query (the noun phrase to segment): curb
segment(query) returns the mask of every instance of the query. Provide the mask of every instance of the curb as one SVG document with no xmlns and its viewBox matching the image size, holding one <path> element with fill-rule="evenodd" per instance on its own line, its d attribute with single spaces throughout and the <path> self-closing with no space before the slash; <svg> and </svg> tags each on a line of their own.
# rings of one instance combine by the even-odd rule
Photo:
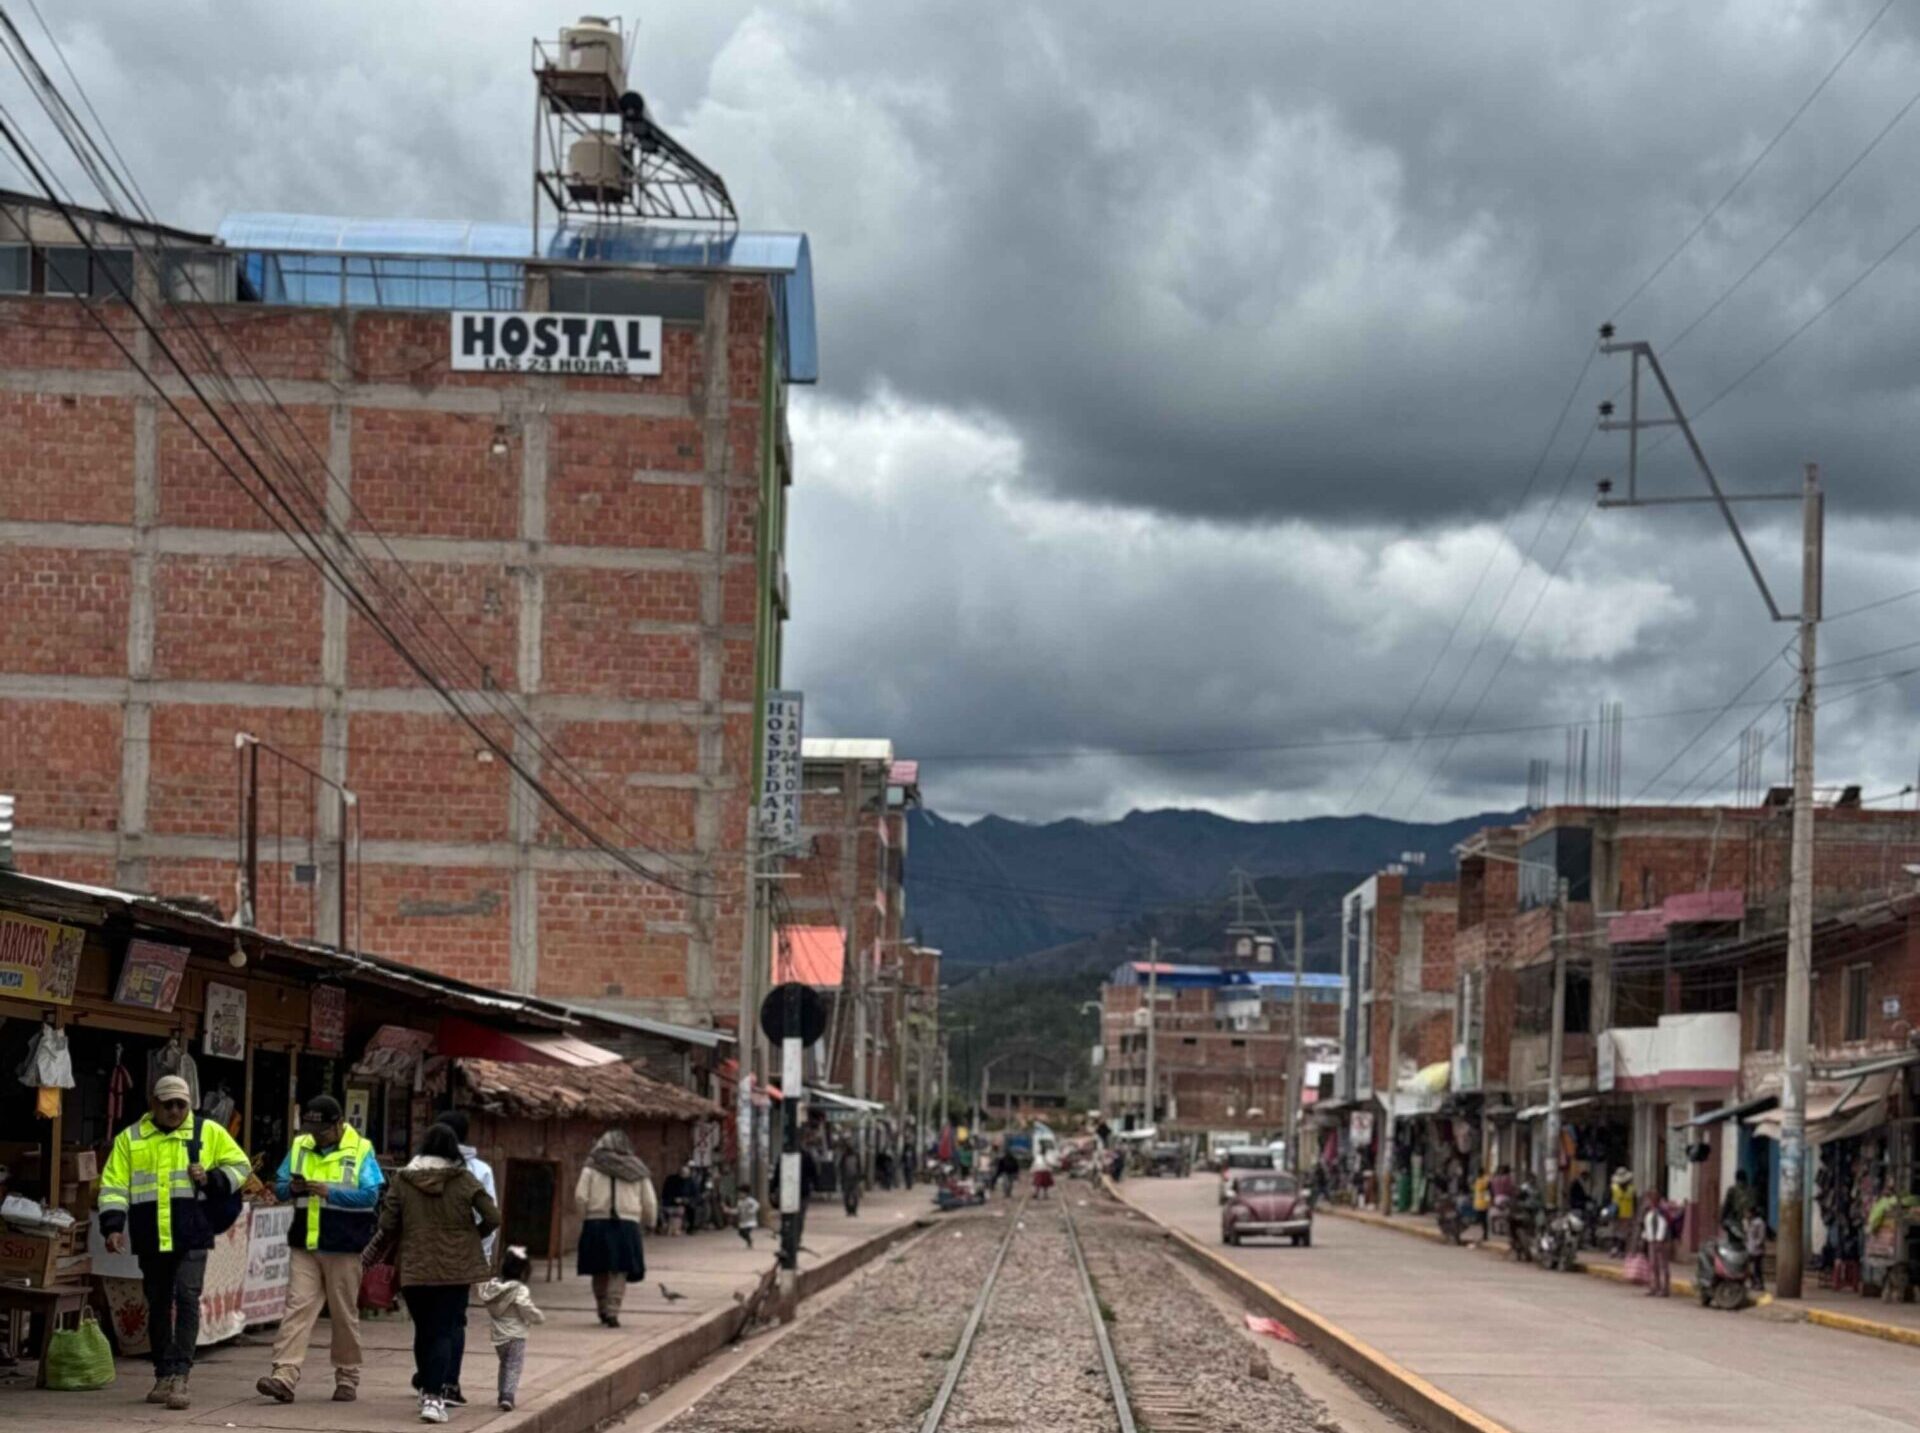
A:
<svg viewBox="0 0 1920 1433">
<path fill-rule="evenodd" d="M 1140 1207 L 1102 1176 L 1101 1184 L 1113 1197 L 1157 1226 L 1189 1260 L 1262 1311 L 1280 1318 L 1301 1335 L 1317 1355 L 1360 1381 L 1425 1433 L 1510 1433 L 1507 1427 L 1477 1412 L 1376 1349 Z"/>
<path fill-rule="evenodd" d="M 661 1341 L 615 1355 L 584 1370 L 567 1386 L 549 1391 L 489 1425 L 491 1433 L 585 1433 L 633 1408 L 640 1400 L 679 1379 L 736 1339 L 748 1314 L 741 1304 L 733 1304 L 704 1316 Z M 798 1297 L 803 1300 L 823 1292 L 906 1239 L 931 1226 L 930 1218 L 916 1215 L 798 1273 Z"/>
<path fill-rule="evenodd" d="M 1820 1308 L 1809 1308 L 1803 1313 L 1806 1322 L 1844 1332 L 1920 1348 L 1920 1330 L 1900 1325 L 1894 1325 Z"/>
</svg>

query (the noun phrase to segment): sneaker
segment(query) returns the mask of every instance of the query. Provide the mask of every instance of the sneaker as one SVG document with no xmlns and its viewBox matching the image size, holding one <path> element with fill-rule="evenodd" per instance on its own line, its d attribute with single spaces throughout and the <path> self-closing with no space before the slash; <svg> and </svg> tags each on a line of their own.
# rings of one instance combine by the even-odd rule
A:
<svg viewBox="0 0 1920 1433">
<path fill-rule="evenodd" d="M 146 1403 L 156 1405 L 164 1405 L 172 1388 L 173 1380 L 172 1376 L 156 1376 L 154 1383 L 144 1399 Z"/>
<path fill-rule="evenodd" d="M 292 1403 L 296 1395 L 292 1384 L 280 1376 L 271 1374 L 258 1380 L 256 1384 L 256 1391 L 260 1394 L 281 1403 Z"/>
<path fill-rule="evenodd" d="M 446 1388 L 443 1395 L 443 1400 L 446 1404 L 463 1406 L 467 1404 L 468 1400 L 456 1382 Z"/>
<path fill-rule="evenodd" d="M 170 1411 L 184 1411 L 189 1409 L 191 1405 L 188 1376 L 183 1375 L 175 1377 L 165 1399 L 164 1406 Z"/>
<path fill-rule="evenodd" d="M 352 1402 L 357 1400 L 357 1385 L 342 1382 L 335 1385 L 331 1401 L 340 1402 Z"/>
<path fill-rule="evenodd" d="M 422 1395 L 419 1419 L 423 1423 L 445 1424 L 449 1419 L 443 1399 L 430 1395 Z"/>
<path fill-rule="evenodd" d="M 498 1400 L 498 1407 L 503 1411 L 513 1411 L 515 1406 L 515 1401 L 509 1397 L 503 1397 Z"/>
</svg>

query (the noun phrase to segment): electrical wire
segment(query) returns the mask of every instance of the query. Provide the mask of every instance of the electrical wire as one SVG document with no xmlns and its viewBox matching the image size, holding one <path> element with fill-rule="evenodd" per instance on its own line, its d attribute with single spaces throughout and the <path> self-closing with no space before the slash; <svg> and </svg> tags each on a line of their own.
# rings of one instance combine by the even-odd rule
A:
<svg viewBox="0 0 1920 1433">
<path fill-rule="evenodd" d="M 1716 710 L 1706 723 L 1655 772 L 1643 784 L 1628 804 L 1636 806 L 1652 787 L 1725 717 L 1754 686 L 1782 659 L 1794 641 L 1790 639 L 1761 666 L 1735 694 L 1731 699 Z"/>
</svg>

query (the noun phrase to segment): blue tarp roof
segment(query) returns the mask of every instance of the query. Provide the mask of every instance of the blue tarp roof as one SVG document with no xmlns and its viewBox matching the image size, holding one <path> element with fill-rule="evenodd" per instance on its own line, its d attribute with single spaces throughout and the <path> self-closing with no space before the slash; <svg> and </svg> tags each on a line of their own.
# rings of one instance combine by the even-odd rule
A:
<svg viewBox="0 0 1920 1433">
<path fill-rule="evenodd" d="M 243 256 L 242 269 L 263 297 L 276 302 L 435 307 L 485 307 L 498 298 L 504 277 L 531 258 L 653 267 L 766 273 L 772 276 L 785 375 L 789 382 L 809 384 L 818 380 L 818 350 L 809 239 L 802 233 L 716 231 L 633 224 L 548 227 L 536 239 L 529 226 L 494 222 L 361 218 L 283 213 L 236 213 L 224 218 L 215 236 L 245 256 L 301 254 L 366 256 L 366 260 L 322 275 L 306 270 L 290 275 L 286 266 Z M 439 259 L 452 261 L 426 269 L 373 265 L 374 255 L 405 261 Z"/>
<path fill-rule="evenodd" d="M 1264 988 L 1290 989 L 1295 981 L 1291 971 L 1270 970 L 1248 971 L 1242 970 L 1228 973 L 1226 983 L 1236 985 L 1249 985 Z M 1306 972 L 1299 977 L 1302 989 L 1341 989 L 1344 985 L 1344 977 L 1338 974 Z"/>
</svg>

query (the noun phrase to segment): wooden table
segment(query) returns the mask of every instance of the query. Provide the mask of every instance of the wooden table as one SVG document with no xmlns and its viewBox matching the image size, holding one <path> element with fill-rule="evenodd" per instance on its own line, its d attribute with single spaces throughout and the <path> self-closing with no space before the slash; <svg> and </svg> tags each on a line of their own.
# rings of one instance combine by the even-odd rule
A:
<svg viewBox="0 0 1920 1433">
<path fill-rule="evenodd" d="M 9 1324 L 11 1349 L 17 1359 L 21 1354 L 17 1316 L 23 1312 L 31 1318 L 43 1319 L 35 1387 L 45 1387 L 47 1375 L 47 1346 L 53 1329 L 60 1326 L 61 1319 L 72 1317 L 76 1326 L 90 1299 L 90 1288 L 79 1285 L 58 1285 L 39 1287 L 0 1285 L 0 1312 L 6 1312 Z"/>
</svg>

